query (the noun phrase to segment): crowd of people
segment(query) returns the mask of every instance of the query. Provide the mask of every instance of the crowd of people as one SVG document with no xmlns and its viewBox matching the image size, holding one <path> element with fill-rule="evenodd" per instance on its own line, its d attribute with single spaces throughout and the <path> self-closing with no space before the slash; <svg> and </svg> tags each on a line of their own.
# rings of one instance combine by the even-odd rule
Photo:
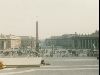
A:
<svg viewBox="0 0 100 75">
<path fill-rule="evenodd" d="M 98 56 L 98 50 L 96 51 L 94 51 L 90 49 L 61 49 L 57 50 L 42 50 L 41 54 L 42 52 L 42 56 L 47 57 L 73 57 L 86 56 L 87 57 Z"/>
<path fill-rule="evenodd" d="M 34 57 L 38 56 L 47 57 L 68 57 L 72 56 L 70 57 L 74 56 L 72 57 L 86 56 L 98 56 L 99 53 L 96 51 L 90 50 L 92 49 L 67 49 L 63 50 L 65 49 L 59 50 L 51 50 L 53 49 L 50 50 L 42 49 L 38 52 L 34 51 L 36 50 L 31 50 L 25 49 L 27 50 L 0 50 L 0 56 L 16 56 L 14 57 L 19 56 L 30 56 Z"/>
</svg>

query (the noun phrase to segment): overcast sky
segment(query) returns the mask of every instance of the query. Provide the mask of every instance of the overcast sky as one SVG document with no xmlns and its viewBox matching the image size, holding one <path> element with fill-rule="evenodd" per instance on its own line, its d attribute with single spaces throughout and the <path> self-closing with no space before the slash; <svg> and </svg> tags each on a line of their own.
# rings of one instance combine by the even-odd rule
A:
<svg viewBox="0 0 100 75">
<path fill-rule="evenodd" d="M 0 33 L 6 34 L 23 35 L 28 35 L 35 36 L 35 26 L 36 16 L 38 16 L 39 26 L 39 36 L 40 38 L 44 38 L 52 36 L 62 35 L 63 34 L 74 33 L 76 32 L 81 34 L 82 33 L 91 33 L 98 29 L 99 29 L 99 16 L 99 0 L 0 0 Z"/>
</svg>

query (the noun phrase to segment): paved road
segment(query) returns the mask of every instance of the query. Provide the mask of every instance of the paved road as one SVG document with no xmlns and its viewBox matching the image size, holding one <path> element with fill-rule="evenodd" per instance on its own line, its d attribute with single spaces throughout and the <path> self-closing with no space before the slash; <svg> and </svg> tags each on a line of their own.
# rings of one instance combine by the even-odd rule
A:
<svg viewBox="0 0 100 75">
<path fill-rule="evenodd" d="M 44 58 L 47 63 L 48 61 L 51 65 L 44 66 L 38 67 L 32 67 L 18 68 L 6 68 L 0 71 L 0 75 L 99 75 L 99 61 L 97 59 L 93 58 Z"/>
</svg>

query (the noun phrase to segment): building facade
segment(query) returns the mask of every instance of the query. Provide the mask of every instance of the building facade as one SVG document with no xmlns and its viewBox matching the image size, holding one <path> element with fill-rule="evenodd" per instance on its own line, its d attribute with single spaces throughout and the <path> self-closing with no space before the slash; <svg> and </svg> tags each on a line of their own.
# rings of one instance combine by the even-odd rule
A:
<svg viewBox="0 0 100 75">
<path fill-rule="evenodd" d="M 89 36 L 75 36 L 77 37 L 73 37 L 73 44 L 74 42 L 73 48 L 78 49 L 99 49 L 99 37 Z"/>
<path fill-rule="evenodd" d="M 35 48 L 35 41 L 34 37 L 28 36 L 20 36 L 21 38 L 21 47 L 22 49 L 26 49 L 31 48 L 31 49 Z"/>
<path fill-rule="evenodd" d="M 75 33 L 76 34 L 67 34 L 60 36 L 55 36 L 45 40 L 46 45 L 48 46 L 52 46 L 56 47 L 61 46 L 62 48 L 71 49 L 99 49 L 99 33 L 97 30 L 95 33 L 88 35 L 79 35 Z"/>
<path fill-rule="evenodd" d="M 21 38 L 14 35 L 5 35 L 1 34 L 0 37 L 0 50 L 15 49 L 18 48 L 16 49 L 20 48 L 21 42 Z"/>
</svg>

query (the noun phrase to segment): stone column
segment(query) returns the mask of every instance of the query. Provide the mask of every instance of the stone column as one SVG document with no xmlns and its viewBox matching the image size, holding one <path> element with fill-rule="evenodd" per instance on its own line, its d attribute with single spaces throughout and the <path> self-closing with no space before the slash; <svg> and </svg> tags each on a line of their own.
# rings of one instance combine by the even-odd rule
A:
<svg viewBox="0 0 100 75">
<path fill-rule="evenodd" d="M 99 49 L 99 40 L 97 40 L 97 49 Z"/>
<path fill-rule="evenodd" d="M 80 50 L 81 46 L 81 40 L 78 40 L 78 47 Z"/>
<path fill-rule="evenodd" d="M 4 48 L 2 49 L 6 49 L 6 40 L 4 40 Z"/>
<path fill-rule="evenodd" d="M 83 40 L 81 40 L 81 47 L 83 50 Z"/>
<path fill-rule="evenodd" d="M 93 44 L 91 39 L 90 43 L 90 47 L 93 48 Z"/>
<path fill-rule="evenodd" d="M 85 47 L 85 40 L 83 38 L 83 50 Z"/>
<path fill-rule="evenodd" d="M 75 49 L 75 43 L 73 39 L 72 43 L 73 41 L 73 49 Z"/>
<path fill-rule="evenodd" d="M 84 41 L 85 45 L 85 50 L 86 48 L 86 38 Z"/>
<path fill-rule="evenodd" d="M 88 38 L 88 42 L 87 46 L 88 44 L 88 50 L 90 47 L 90 42 Z"/>
</svg>

